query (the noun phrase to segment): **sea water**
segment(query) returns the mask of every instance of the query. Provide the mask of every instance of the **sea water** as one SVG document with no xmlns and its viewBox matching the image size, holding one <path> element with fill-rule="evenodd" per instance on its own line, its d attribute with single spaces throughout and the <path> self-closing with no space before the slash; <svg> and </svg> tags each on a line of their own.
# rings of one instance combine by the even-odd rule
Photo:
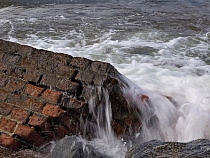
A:
<svg viewBox="0 0 210 158">
<path fill-rule="evenodd" d="M 210 2 L 203 0 L 188 1 L 180 0 L 159 0 L 155 1 L 149 0 L 138 0 L 76 1 L 56 1 L 47 3 L 40 0 L 33 3 L 1 3 L 0 16 L 0 38 L 11 41 L 29 45 L 35 47 L 68 54 L 81 57 L 108 62 L 115 66 L 117 70 L 128 78 L 130 87 L 125 90 L 127 94 L 136 94 L 132 96 L 138 108 L 144 113 L 142 132 L 143 141 L 158 139 L 165 141 L 176 141 L 185 142 L 196 139 L 203 138 L 210 139 L 210 31 Z M 87 143 L 96 147 L 96 149 L 112 157 L 117 157 L 122 158 L 127 150 L 127 146 L 131 147 L 133 142 L 124 141 L 118 138 L 114 135 L 110 125 L 111 117 L 110 105 L 106 90 L 102 90 L 105 97 L 106 112 L 105 127 L 100 127 L 100 119 L 97 123 L 98 130 L 97 138 Z M 142 108 L 135 96 L 143 93 L 150 98 L 149 108 Z M 152 127 L 148 123 L 151 117 L 155 117 L 157 121 Z M 88 102 L 92 105 L 89 109 L 94 108 L 94 98 Z M 98 119 L 101 111 L 94 115 Z M 140 134 L 136 133 L 136 139 Z"/>
</svg>

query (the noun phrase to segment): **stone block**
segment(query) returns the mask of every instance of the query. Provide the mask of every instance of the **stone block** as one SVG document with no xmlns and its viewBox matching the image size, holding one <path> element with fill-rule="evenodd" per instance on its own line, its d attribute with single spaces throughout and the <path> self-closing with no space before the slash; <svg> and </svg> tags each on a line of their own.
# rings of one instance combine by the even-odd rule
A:
<svg viewBox="0 0 210 158">
<path fill-rule="evenodd" d="M 18 151 L 21 147 L 22 145 L 20 141 L 8 135 L 2 133 L 0 136 L 0 145 L 1 145 L 10 149 L 15 150 L 13 151 Z"/>
<path fill-rule="evenodd" d="M 7 116 L 10 114 L 13 108 L 13 106 L 2 102 L 0 102 L 0 115 Z"/>
<path fill-rule="evenodd" d="M 63 110 L 57 106 L 49 104 L 47 104 L 43 109 L 42 114 L 53 117 L 59 117 L 61 114 L 67 112 Z"/>
<path fill-rule="evenodd" d="M 21 124 L 21 125 L 18 126 L 15 132 L 15 134 L 19 136 L 26 141 L 31 144 L 36 145 L 34 146 L 39 146 L 45 143 L 46 143 L 46 142 L 40 134 L 33 128 L 31 128 L 27 126 Z"/>
<path fill-rule="evenodd" d="M 48 102 L 53 104 L 57 104 L 60 99 L 62 95 L 60 92 L 54 91 L 47 89 L 42 93 L 41 97 Z"/>
<path fill-rule="evenodd" d="M 3 118 L 0 120 L 0 129 L 7 132 L 12 133 L 13 133 L 17 123 L 13 121 Z"/>
<path fill-rule="evenodd" d="M 34 96 L 38 97 L 37 96 L 41 95 L 41 94 L 44 90 L 44 88 L 32 85 L 33 84 L 27 84 L 25 88 L 25 89 L 24 93 L 28 95 Z"/>
<path fill-rule="evenodd" d="M 27 121 L 30 114 L 30 112 L 23 109 L 13 109 L 12 114 L 12 118 L 22 122 L 26 122 Z"/>
</svg>

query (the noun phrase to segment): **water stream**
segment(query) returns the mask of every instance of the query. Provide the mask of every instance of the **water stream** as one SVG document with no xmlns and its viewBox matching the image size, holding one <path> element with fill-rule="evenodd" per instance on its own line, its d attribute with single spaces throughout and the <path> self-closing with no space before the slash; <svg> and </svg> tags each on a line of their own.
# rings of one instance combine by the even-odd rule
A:
<svg viewBox="0 0 210 158">
<path fill-rule="evenodd" d="M 126 76 L 129 80 L 129 87 L 124 89 L 126 95 L 131 95 L 135 104 L 141 111 L 144 115 L 143 120 L 143 134 L 136 133 L 136 140 L 141 135 L 140 141 L 146 141 L 154 139 L 159 139 L 165 141 L 178 141 L 185 142 L 200 138 L 210 139 L 210 30 L 210 2 L 203 0 L 190 1 L 178 0 L 174 1 L 168 0 L 127 0 L 87 1 L 70 1 L 51 3 L 39 3 L 26 4 L 10 3 L 0 1 L 0 38 L 11 41 L 29 45 L 35 47 L 82 57 L 108 62 L 115 66 L 119 72 Z M 94 110 L 94 95 L 89 102 L 90 111 L 97 119 L 97 126 L 94 127 L 96 132 L 96 139 L 88 142 L 102 152 L 112 157 L 117 157 L 122 158 L 131 142 L 126 142 L 119 139 L 114 135 L 110 125 L 112 114 L 106 90 L 99 87 L 100 92 L 104 94 L 105 98 L 101 98 L 106 108 L 102 109 Z M 148 105 L 142 106 L 137 98 L 135 97 L 143 93 L 150 98 Z M 101 113 L 105 113 L 105 118 L 99 118 Z M 154 121 L 151 125 L 150 121 L 152 117 Z"/>
</svg>

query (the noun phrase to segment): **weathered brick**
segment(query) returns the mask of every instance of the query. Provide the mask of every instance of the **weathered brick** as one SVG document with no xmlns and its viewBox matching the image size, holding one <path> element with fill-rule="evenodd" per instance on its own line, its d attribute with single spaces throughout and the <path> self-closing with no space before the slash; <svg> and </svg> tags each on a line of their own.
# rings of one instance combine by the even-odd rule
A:
<svg viewBox="0 0 210 158">
<path fill-rule="evenodd" d="M 83 69 L 87 68 L 91 63 L 92 61 L 88 59 L 79 57 L 76 57 L 72 58 L 72 59 L 70 63 L 72 66 Z"/>
<path fill-rule="evenodd" d="M 76 73 L 76 69 L 72 68 L 72 67 L 60 64 L 55 68 L 55 73 L 60 76 L 65 77 L 65 76 L 71 79 L 73 78 L 73 75 L 74 77 Z"/>
<path fill-rule="evenodd" d="M 2 102 L 0 102 L 0 114 L 6 116 L 10 114 L 13 108 L 13 106 Z"/>
<path fill-rule="evenodd" d="M 19 107 L 24 107 L 25 103 L 27 99 L 25 96 L 18 94 L 10 94 L 7 99 L 6 102 L 12 104 L 13 104 Z"/>
<path fill-rule="evenodd" d="M 112 124 L 113 130 L 114 130 L 116 135 L 119 136 L 124 134 L 125 132 L 125 127 L 124 127 L 120 124 L 116 122 L 113 121 Z"/>
<path fill-rule="evenodd" d="M 6 53 L 3 58 L 3 59 L 6 63 L 13 64 L 17 63 L 21 58 L 21 56 L 17 54 L 14 54 Z"/>
<path fill-rule="evenodd" d="M 26 122 L 30 114 L 31 113 L 23 109 L 13 109 L 12 114 L 12 118 L 22 122 Z"/>
<path fill-rule="evenodd" d="M 61 53 L 53 53 L 52 58 L 51 59 L 56 63 L 62 64 L 65 65 L 69 65 L 71 60 L 73 57 L 70 55 L 65 54 Z"/>
<path fill-rule="evenodd" d="M 78 74 L 77 74 L 75 79 L 82 82 L 82 83 L 86 84 L 93 85 L 93 81 L 95 74 L 93 74 L 88 70 L 84 70 L 86 71 L 79 71 Z"/>
<path fill-rule="evenodd" d="M 5 73 L 7 70 L 7 65 L 3 63 L 0 63 L 0 72 L 1 72 Z"/>
<path fill-rule="evenodd" d="M 44 114 L 48 116 L 55 117 L 59 117 L 61 114 L 67 112 L 63 110 L 57 106 L 49 104 L 47 104 L 43 109 L 42 114 Z"/>
<path fill-rule="evenodd" d="M 40 82 L 41 85 L 47 86 L 53 88 L 55 88 L 57 84 L 58 80 L 58 78 L 54 75 L 44 74 Z"/>
<path fill-rule="evenodd" d="M 7 132 L 12 133 L 14 132 L 15 127 L 17 123 L 13 121 L 3 118 L 0 120 L 0 129 Z"/>
<path fill-rule="evenodd" d="M 0 89 L 0 99 L 1 101 L 5 101 L 9 95 L 9 94 L 6 90 L 2 89 Z"/>
<path fill-rule="evenodd" d="M 32 115 L 30 118 L 29 123 L 30 125 L 35 126 L 41 127 L 46 121 L 47 123 L 47 119 L 41 116 L 36 115 Z"/>
<path fill-rule="evenodd" d="M 21 144 L 22 145 L 20 141 L 10 136 L 5 134 L 1 134 L 0 137 L 0 145 L 1 145 L 10 149 L 15 150 L 13 151 L 17 151 L 21 148 Z"/>
<path fill-rule="evenodd" d="M 28 108 L 26 109 L 36 112 L 41 112 L 42 108 L 44 105 L 44 103 L 40 101 L 33 99 L 27 99 L 24 105 L 24 108 Z"/>
<path fill-rule="evenodd" d="M 21 68 L 12 66 L 8 66 L 6 73 L 6 75 L 15 77 L 20 78 L 22 78 L 23 73 L 27 70 L 25 68 Z"/>
<path fill-rule="evenodd" d="M 81 114 L 76 112 L 77 111 L 72 111 L 74 110 L 70 111 L 69 112 L 62 115 L 61 114 L 59 118 L 58 118 L 60 123 L 61 121 L 63 125 L 68 128 L 68 130 L 72 133 L 76 134 L 80 133 L 79 127 L 81 126 L 79 125 L 80 119 L 79 121 Z"/>
<path fill-rule="evenodd" d="M 32 68 L 36 68 L 37 66 L 37 62 L 33 60 L 29 60 L 25 59 L 23 60 L 21 60 L 17 65 L 21 67 L 32 69 Z"/>
<path fill-rule="evenodd" d="M 4 76 L 6 75 L 0 74 L 0 87 L 5 87 L 8 81 L 8 77 Z"/>
<path fill-rule="evenodd" d="M 40 134 L 33 128 L 31 128 L 27 126 L 21 124 L 21 125 L 18 126 L 15 132 L 15 134 L 19 136 L 25 140 L 26 141 L 30 143 L 36 145 L 34 146 L 39 146 L 45 143 L 46 142 Z"/>
<path fill-rule="evenodd" d="M 0 50 L 0 61 L 2 59 L 5 53 L 6 52 L 4 52 Z"/>
<path fill-rule="evenodd" d="M 85 104 L 85 102 L 77 100 L 78 99 L 65 97 L 64 99 L 63 97 L 63 102 L 62 103 L 63 107 L 65 107 L 67 109 L 77 109 L 82 108 Z"/>
<path fill-rule="evenodd" d="M 25 58 L 31 56 L 32 53 L 34 52 L 35 48 L 28 46 L 24 45 L 20 45 L 19 47 L 19 51 L 18 49 L 17 54 L 18 54 Z"/>
<path fill-rule="evenodd" d="M 106 74 L 106 73 L 108 69 L 111 65 L 110 64 L 98 61 L 95 61 L 91 63 L 91 70 L 96 73 L 99 74 L 104 74 L 102 75 Z"/>
<path fill-rule="evenodd" d="M 14 79 L 10 79 L 7 85 L 6 84 L 6 89 L 7 87 L 10 91 L 14 91 L 13 92 L 22 90 L 25 85 L 25 82 L 20 80 Z"/>
<path fill-rule="evenodd" d="M 24 92 L 25 94 L 33 96 L 38 96 L 43 92 L 44 88 L 35 86 L 31 84 L 27 84 Z"/>
<path fill-rule="evenodd" d="M 42 93 L 41 97 L 42 95 L 42 98 L 49 102 L 53 104 L 57 104 L 62 95 L 60 92 L 53 91 L 48 89 L 47 89 Z"/>
<path fill-rule="evenodd" d="M 54 139 L 60 139 L 64 137 L 66 137 L 64 136 L 68 134 L 68 133 L 67 129 L 63 126 L 61 124 L 57 125 L 53 125 L 52 129 L 50 130 L 52 131 L 48 131 L 50 132 L 46 135 L 53 138 Z"/>
<path fill-rule="evenodd" d="M 5 41 L 3 40 L 1 44 L 1 45 L 0 49 L 5 52 L 9 53 L 13 53 L 17 52 L 20 48 L 20 44 L 15 43 L 7 41 Z"/>
<path fill-rule="evenodd" d="M 30 82 L 38 83 L 39 79 L 40 81 L 41 76 L 41 72 L 37 70 L 26 69 L 26 71 L 23 75 L 23 79 L 27 81 L 32 81 Z"/>
<path fill-rule="evenodd" d="M 67 79 L 63 79 L 59 80 L 59 81 L 57 85 L 57 88 L 64 91 L 68 92 L 72 94 L 77 95 L 81 88 L 80 84 L 79 84 L 75 82 L 73 82 Z"/>
</svg>

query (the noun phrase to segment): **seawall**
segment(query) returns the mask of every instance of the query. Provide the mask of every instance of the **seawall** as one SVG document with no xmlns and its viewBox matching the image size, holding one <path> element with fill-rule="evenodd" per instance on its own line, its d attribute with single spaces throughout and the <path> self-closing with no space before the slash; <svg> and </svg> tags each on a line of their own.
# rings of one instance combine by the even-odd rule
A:
<svg viewBox="0 0 210 158">
<path fill-rule="evenodd" d="M 105 88 L 108 92 L 112 110 L 112 120 L 111 124 L 117 137 L 129 133 L 130 128 L 140 128 L 141 124 L 136 109 L 128 107 L 128 103 L 121 90 L 121 75 L 113 66 L 108 63 L 100 62 L 78 57 L 74 57 L 65 54 L 52 52 L 44 50 L 39 50 L 32 47 L 6 41 L 0 39 L 0 145 L 14 151 L 25 149 L 30 149 L 35 150 L 40 146 L 52 140 L 56 140 L 62 138 L 66 135 L 84 135 L 91 139 L 91 133 L 87 133 L 82 129 L 81 120 L 85 120 L 91 122 L 95 122 L 94 118 L 89 110 L 89 102 L 92 96 L 96 97 L 95 101 L 96 109 L 98 105 L 103 105 L 103 93 L 98 93 L 99 89 Z"/>
</svg>

